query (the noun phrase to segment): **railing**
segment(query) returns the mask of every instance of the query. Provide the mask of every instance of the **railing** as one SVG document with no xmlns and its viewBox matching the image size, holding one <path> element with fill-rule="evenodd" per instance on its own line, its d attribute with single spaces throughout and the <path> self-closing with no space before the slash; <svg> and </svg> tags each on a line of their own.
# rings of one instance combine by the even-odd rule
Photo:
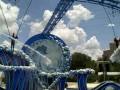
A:
<svg viewBox="0 0 120 90">
<path fill-rule="evenodd" d="M 77 78 L 78 86 L 79 90 L 87 90 L 87 79 L 88 75 L 94 73 L 94 70 L 92 69 L 82 69 L 78 70 L 72 70 L 68 72 L 62 73 L 57 72 L 59 73 L 49 73 L 51 74 L 43 72 L 40 74 L 44 76 L 45 75 L 53 76 L 57 76 L 56 80 L 47 88 L 50 90 L 57 85 L 58 86 L 58 90 L 64 90 L 65 86 L 66 81 L 67 83 L 67 78 L 70 77 L 76 77 Z"/>
<path fill-rule="evenodd" d="M 0 50 L 0 71 L 1 71 L 4 73 L 4 77 L 6 85 L 4 89 L 3 90 L 5 89 L 6 90 L 34 90 L 33 88 L 36 86 L 32 87 L 34 86 L 30 84 L 34 81 L 31 79 L 35 79 L 31 76 L 33 76 L 36 70 L 35 64 L 32 61 L 27 55 L 20 51 L 15 51 L 14 53 L 6 47 L 2 47 L 1 45 Z M 1 88 L 0 90 L 1 90 L 3 89 Z M 28 84 L 29 82 L 29 86 Z M 32 89 L 29 89 L 30 88 Z"/>
</svg>

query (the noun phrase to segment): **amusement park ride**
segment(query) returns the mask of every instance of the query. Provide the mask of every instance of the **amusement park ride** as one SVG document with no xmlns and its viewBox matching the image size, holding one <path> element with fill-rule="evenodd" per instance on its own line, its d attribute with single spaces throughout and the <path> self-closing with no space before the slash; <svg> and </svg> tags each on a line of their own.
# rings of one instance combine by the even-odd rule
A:
<svg viewBox="0 0 120 90">
<path fill-rule="evenodd" d="M 52 90 L 64 90 L 66 81 L 68 77 L 77 77 L 78 85 L 79 90 L 87 90 L 87 85 L 86 87 L 87 81 L 87 76 L 95 71 L 91 69 L 87 69 L 73 70 L 69 71 L 71 59 L 70 54 L 69 48 L 65 43 L 65 42 L 58 37 L 54 35 L 50 34 L 51 32 L 60 20 L 70 8 L 73 4 L 75 1 L 88 3 L 101 5 L 105 7 L 111 8 L 113 10 L 117 10 L 119 13 L 120 9 L 120 0 L 60 0 L 60 1 L 55 9 L 53 14 L 47 24 L 42 33 L 34 36 L 27 40 L 27 42 L 23 45 L 22 50 L 15 50 L 13 53 L 9 48 L 2 46 L 0 48 L 0 69 L 3 73 L 4 72 L 6 84 L 6 88 L 0 89 L 1 90 L 47 90 L 45 89 Z M 109 81 L 105 81 L 95 88 L 92 90 L 109 90 L 106 88 L 110 87 L 114 90 L 118 90 L 120 89 L 120 85 Z M 10 37 L 8 38 L 15 39 L 11 37 Z M 50 81 L 50 78 L 52 82 L 48 82 Z"/>
</svg>

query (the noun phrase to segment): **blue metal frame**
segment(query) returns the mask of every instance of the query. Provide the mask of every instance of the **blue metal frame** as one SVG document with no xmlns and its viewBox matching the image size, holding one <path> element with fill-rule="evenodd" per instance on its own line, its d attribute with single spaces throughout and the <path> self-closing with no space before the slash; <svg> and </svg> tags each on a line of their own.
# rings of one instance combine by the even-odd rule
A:
<svg viewBox="0 0 120 90">
<path fill-rule="evenodd" d="M 50 33 L 54 28 L 60 20 L 65 14 L 69 9 L 75 1 L 81 2 L 85 2 L 89 3 L 96 4 L 108 7 L 108 8 L 112 8 L 114 11 L 114 9 L 120 11 L 120 1 L 114 0 L 60 0 L 60 1 L 55 9 L 53 14 L 49 21 L 45 27 L 43 32 L 41 33 L 43 34 L 39 34 L 34 36 L 27 41 L 26 44 L 31 46 L 31 44 L 38 40 L 42 40 L 47 39 L 56 41 L 57 43 L 61 48 L 66 46 L 66 44 L 59 38 L 55 36 L 50 34 Z M 89 74 L 77 74 L 79 89 L 80 90 L 87 90 L 87 85 L 86 87 L 87 79 L 87 75 Z M 59 89 L 62 90 L 64 89 L 65 79 L 67 78 L 61 78 L 59 82 Z M 70 65 L 70 60 L 66 60 L 67 62 L 61 71 L 67 71 L 69 69 Z M 68 51 L 69 53 L 66 55 L 64 56 L 67 57 L 67 59 L 70 58 L 70 52 Z M 113 83 L 111 84 L 110 82 L 109 85 L 113 85 L 114 84 L 114 86 L 117 85 Z M 25 48 L 22 49 L 27 53 L 27 50 L 26 52 Z M 119 87 L 116 86 L 118 90 Z M 104 84 L 107 85 L 108 85 L 108 84 Z M 99 90 L 101 90 L 100 88 Z"/>
<path fill-rule="evenodd" d="M 0 63 L 1 61 L 0 66 L 0 70 L 4 72 L 5 76 L 6 84 L 6 89 L 4 90 L 30 90 L 25 88 L 28 86 L 26 85 L 28 80 L 33 77 L 30 76 L 35 73 L 32 73 L 31 74 L 32 67 L 30 68 L 31 70 L 29 71 L 28 71 L 25 69 L 19 68 L 19 66 L 25 66 L 27 65 L 23 62 L 29 62 L 28 60 L 21 58 L 21 55 L 15 54 L 12 53 L 10 49 L 9 51 L 8 48 L 6 48 L 0 47 Z M 10 69 L 7 69 L 8 65 L 10 67 L 14 67 Z M 24 56 L 25 54 L 20 53 Z M 18 68 L 14 68 L 17 66 L 18 66 Z M 29 81 L 29 82 L 33 82 L 31 81 L 33 80 Z M 29 67 L 28 64 L 27 66 Z M 1 66 L 2 65 L 4 66 Z"/>
<path fill-rule="evenodd" d="M 43 33 L 47 33 L 47 34 L 51 32 L 60 20 L 65 14 L 69 9 L 75 1 L 82 2 L 90 3 L 99 5 L 104 6 L 110 8 L 114 9 L 112 10 L 116 10 L 120 11 L 120 1 L 114 0 L 60 0 L 60 1 L 54 11 L 52 16 L 51 17 L 49 21 L 45 27 Z"/>
<path fill-rule="evenodd" d="M 106 90 L 106 88 L 110 86 L 114 88 L 114 90 L 120 90 L 120 84 L 110 81 L 105 81 L 103 82 L 92 90 Z"/>
<path fill-rule="evenodd" d="M 54 28 L 56 25 L 65 14 L 67 12 L 74 2 L 74 0 L 60 0 L 60 1 L 55 9 L 53 14 L 49 21 L 44 29 L 43 33 L 47 33 L 47 34 L 51 32 Z"/>
<path fill-rule="evenodd" d="M 62 50 L 64 59 L 63 64 L 62 66 L 58 67 L 58 70 L 59 68 L 61 72 L 64 72 L 69 70 L 71 61 L 70 54 L 70 53 L 69 49 L 68 49 L 66 44 L 65 44 L 63 40 L 62 40 L 58 37 L 54 35 L 50 34 L 45 34 L 41 33 L 43 34 L 39 34 L 32 37 L 28 40 L 27 41 L 25 44 L 30 46 L 35 42 L 41 40 L 46 40 L 47 39 L 48 40 L 55 41 L 55 43 L 59 45 Z M 25 47 L 23 47 L 23 51 L 27 54 L 29 55 L 29 54 Z M 63 53 L 66 51 L 68 53 Z"/>
<path fill-rule="evenodd" d="M 79 90 L 87 90 L 87 80 L 88 74 L 86 73 L 84 74 L 77 74 L 77 78 L 78 86 Z"/>
<path fill-rule="evenodd" d="M 59 90 L 64 90 L 65 88 L 65 86 L 67 79 L 66 77 L 60 77 L 59 79 L 58 86 Z"/>
<path fill-rule="evenodd" d="M 88 3 L 95 4 L 103 6 L 110 8 L 114 10 L 116 10 L 120 11 L 120 1 L 118 0 L 75 0 L 75 1 Z"/>
</svg>

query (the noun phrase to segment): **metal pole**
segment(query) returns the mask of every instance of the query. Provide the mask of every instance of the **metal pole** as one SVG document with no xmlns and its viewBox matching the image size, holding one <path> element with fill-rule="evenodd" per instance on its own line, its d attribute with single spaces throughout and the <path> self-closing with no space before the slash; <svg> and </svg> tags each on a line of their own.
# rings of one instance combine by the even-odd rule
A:
<svg viewBox="0 0 120 90">
<path fill-rule="evenodd" d="M 78 86 L 79 89 L 77 90 L 87 90 L 87 78 L 88 74 L 77 74 Z"/>
</svg>

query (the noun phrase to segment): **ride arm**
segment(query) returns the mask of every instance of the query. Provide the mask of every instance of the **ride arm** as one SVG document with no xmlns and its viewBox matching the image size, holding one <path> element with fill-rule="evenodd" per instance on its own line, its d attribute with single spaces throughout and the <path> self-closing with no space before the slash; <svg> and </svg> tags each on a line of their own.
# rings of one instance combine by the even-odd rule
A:
<svg viewBox="0 0 120 90">
<path fill-rule="evenodd" d="M 120 11 L 120 0 L 76 0 L 74 1 L 83 2 L 90 3 L 99 5 L 103 6 L 114 9 Z"/>
<path fill-rule="evenodd" d="M 51 32 L 60 20 L 65 14 L 69 9 L 71 7 L 75 0 L 60 0 L 60 1 L 54 11 L 53 14 L 47 24 L 43 31 L 44 34 L 49 33 Z"/>
</svg>

